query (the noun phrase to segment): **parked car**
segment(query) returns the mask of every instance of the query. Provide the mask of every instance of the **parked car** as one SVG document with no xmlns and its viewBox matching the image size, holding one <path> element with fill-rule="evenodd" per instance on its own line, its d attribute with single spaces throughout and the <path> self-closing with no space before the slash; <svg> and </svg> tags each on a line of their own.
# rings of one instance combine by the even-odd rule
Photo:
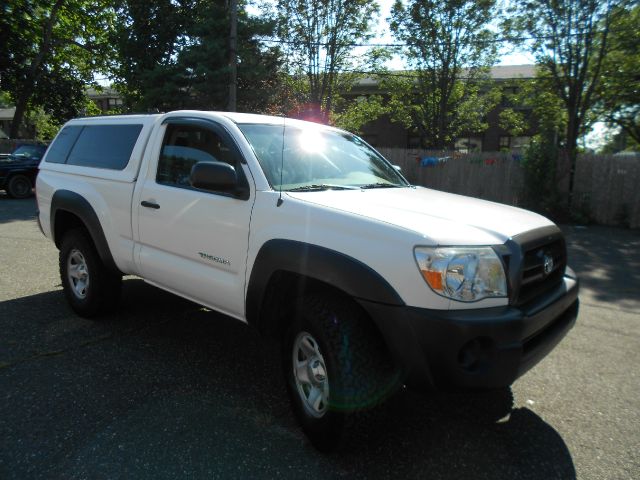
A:
<svg viewBox="0 0 640 480">
<path fill-rule="evenodd" d="M 44 145 L 21 145 L 5 159 L 0 159 L 0 189 L 4 189 L 10 197 L 19 199 L 31 196 L 38 171 L 38 165 L 44 154 L 47 147 Z"/>
</svg>

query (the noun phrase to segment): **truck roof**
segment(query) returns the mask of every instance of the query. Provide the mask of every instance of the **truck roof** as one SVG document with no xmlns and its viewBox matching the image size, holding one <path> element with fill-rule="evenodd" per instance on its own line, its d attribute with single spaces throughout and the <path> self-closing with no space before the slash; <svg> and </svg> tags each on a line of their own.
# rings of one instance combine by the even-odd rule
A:
<svg viewBox="0 0 640 480">
<path fill-rule="evenodd" d="M 171 116 L 188 115 L 192 115 L 220 117 L 224 117 L 237 124 L 283 125 L 286 119 L 286 126 L 297 126 L 301 127 L 314 125 L 330 129 L 334 129 L 334 127 L 302 120 L 285 117 L 258 114 L 216 111 L 194 110 L 180 110 L 163 113 L 145 114 L 102 115 L 98 116 L 82 117 L 71 120 L 70 123 L 85 123 L 89 122 L 104 123 L 119 123 L 123 121 L 138 121 L 145 124 L 152 122 L 165 115 Z"/>
</svg>

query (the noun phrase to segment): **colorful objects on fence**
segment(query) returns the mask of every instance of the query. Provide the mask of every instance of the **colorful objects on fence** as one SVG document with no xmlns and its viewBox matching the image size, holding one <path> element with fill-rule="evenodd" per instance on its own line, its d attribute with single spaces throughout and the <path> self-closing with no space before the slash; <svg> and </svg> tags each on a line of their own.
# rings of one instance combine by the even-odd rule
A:
<svg viewBox="0 0 640 480">
<path fill-rule="evenodd" d="M 498 162 L 497 161 L 496 159 L 491 157 L 492 158 L 489 158 L 485 159 L 485 165 L 490 166 L 494 165 Z"/>
<path fill-rule="evenodd" d="M 424 167 L 443 166 L 451 157 L 434 157 L 427 156 L 423 157 L 417 157 L 416 159 L 420 166 Z"/>
</svg>

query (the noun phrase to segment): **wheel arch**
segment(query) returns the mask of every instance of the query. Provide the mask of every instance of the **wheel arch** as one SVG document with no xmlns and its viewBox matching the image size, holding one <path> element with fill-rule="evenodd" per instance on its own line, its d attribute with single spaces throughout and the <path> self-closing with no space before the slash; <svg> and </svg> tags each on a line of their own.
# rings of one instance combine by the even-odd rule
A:
<svg viewBox="0 0 640 480">
<path fill-rule="evenodd" d="M 14 171 L 10 171 L 4 180 L 2 187 L 10 196 L 14 196 L 14 198 L 25 198 L 31 195 L 31 193 L 27 193 L 26 197 L 18 196 L 16 197 L 10 190 L 11 184 L 14 179 L 18 177 L 22 177 L 26 179 L 29 184 L 32 190 L 35 186 L 35 176 L 30 174 L 28 171 L 20 170 L 16 170 Z"/>
<path fill-rule="evenodd" d="M 22 175 L 27 177 L 33 184 L 37 175 L 37 171 L 32 168 L 16 168 L 8 171 L 6 178 L 10 178 L 15 175 Z"/>
<path fill-rule="evenodd" d="M 254 262 L 247 290 L 246 307 L 246 317 L 248 322 L 264 334 L 270 335 L 277 334 L 282 326 L 282 303 L 289 304 L 306 293 L 320 289 L 327 290 L 355 299 L 362 299 L 390 305 L 404 305 L 403 301 L 393 287 L 377 272 L 357 259 L 331 249 L 298 241 L 279 239 L 275 239 L 267 242 L 262 246 Z"/>
<path fill-rule="evenodd" d="M 52 197 L 51 206 L 51 229 L 56 247 L 60 248 L 63 237 L 66 232 L 73 228 L 81 227 L 86 229 L 104 265 L 111 272 L 121 274 L 114 260 L 97 214 L 89 202 L 78 193 L 67 190 L 57 190 Z"/>
</svg>

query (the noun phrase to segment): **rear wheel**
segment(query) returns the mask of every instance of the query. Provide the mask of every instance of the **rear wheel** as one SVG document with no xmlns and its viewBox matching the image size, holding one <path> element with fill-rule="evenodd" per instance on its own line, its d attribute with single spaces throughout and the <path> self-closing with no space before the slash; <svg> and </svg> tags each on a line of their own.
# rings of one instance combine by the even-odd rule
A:
<svg viewBox="0 0 640 480">
<path fill-rule="evenodd" d="M 398 375 L 391 362 L 383 342 L 364 311 L 353 300 L 337 295 L 321 293 L 305 296 L 290 327 L 286 332 L 283 344 L 283 367 L 289 393 L 295 414 L 303 429 L 313 444 L 322 451 L 335 450 L 348 443 L 357 431 L 363 412 L 382 403 L 398 386 Z"/>
<path fill-rule="evenodd" d="M 7 194 L 11 197 L 18 199 L 26 198 L 32 195 L 32 185 L 31 181 L 27 176 L 18 174 L 11 177 L 8 182 L 7 187 Z"/>
<path fill-rule="evenodd" d="M 94 317 L 111 309 L 117 304 L 120 295 L 122 279 L 121 275 L 109 272 L 102 262 L 91 240 L 84 229 L 79 228 L 68 231 L 63 239 L 59 255 L 60 272 L 63 289 L 68 302 L 75 312 L 81 316 L 89 318 Z"/>
</svg>

